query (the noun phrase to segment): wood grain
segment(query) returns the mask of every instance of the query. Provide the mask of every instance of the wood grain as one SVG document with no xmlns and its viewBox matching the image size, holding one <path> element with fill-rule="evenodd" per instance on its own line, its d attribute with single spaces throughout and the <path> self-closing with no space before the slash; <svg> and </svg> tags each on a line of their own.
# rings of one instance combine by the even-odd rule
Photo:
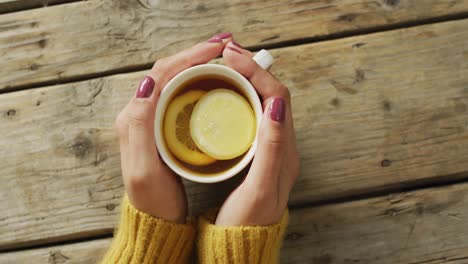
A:
<svg viewBox="0 0 468 264">
<path fill-rule="evenodd" d="M 468 184 L 461 184 L 442 188 L 402 193 L 346 203 L 303 209 L 293 213 L 282 255 L 282 263 L 316 263 L 320 264 L 339 263 L 377 263 L 381 264 L 406 263 L 468 263 L 468 238 L 467 225 L 468 213 L 466 205 L 468 201 Z"/>
<path fill-rule="evenodd" d="M 303 209 L 292 210 L 290 223 L 284 243 L 281 256 L 281 263 L 312 263 L 317 264 L 348 263 L 376 263 L 383 264 L 406 263 L 424 263 L 437 264 L 444 263 L 463 264 L 468 262 L 468 218 L 468 184 L 461 184 L 442 188 L 403 193 L 363 200 Z M 95 263 L 105 252 L 111 239 L 103 239 L 94 241 L 8 253 L 0 255 L 0 263 L 25 263 Z"/>
<path fill-rule="evenodd" d="M 102 258 L 106 251 L 106 250 L 110 243 L 110 239 L 101 239 L 88 242 L 86 242 L 63 245 L 32 250 L 28 250 L 16 252 L 0 254 L 0 263 L 5 264 L 15 263 L 19 264 L 23 263 L 47 264 L 64 264 L 62 263 L 70 264 L 74 263 L 79 264 L 97 264 Z"/>
<path fill-rule="evenodd" d="M 61 3 L 64 3 L 76 1 L 81 1 L 79 0 L 0 0 L 0 14 L 4 13 L 13 12 L 19 11 L 32 8 L 44 7 Z"/>
<path fill-rule="evenodd" d="M 142 5 L 138 1 L 118 0 L 104 0 L 100 1 L 86 1 L 15 13 L 0 16 L 0 67 L 2 71 L 0 78 L 0 91 L 52 82 L 56 83 L 99 75 L 145 68 L 149 67 L 156 59 L 176 52 L 221 31 L 231 31 L 238 41 L 248 47 L 269 45 L 347 32 L 385 26 L 389 26 L 468 12 L 468 0 L 452 0 L 448 1 L 428 0 L 423 2 L 408 0 L 390 1 L 338 0 L 296 1 L 292 2 L 287 0 L 253 1 L 242 0 L 234 1 L 215 0 L 202 3 L 195 1 L 144 1 Z"/>
<path fill-rule="evenodd" d="M 271 71 L 291 89 L 296 132 L 302 162 L 301 175 L 291 197 L 291 204 L 298 205 L 316 201 L 417 185 L 422 182 L 433 182 L 466 177 L 468 170 L 468 109 L 468 19 L 345 39 L 273 50 L 276 62 Z M 0 219 L 0 249 L 85 237 L 110 232 L 115 223 L 115 214 L 122 192 L 118 146 L 112 127 L 114 118 L 132 95 L 144 72 L 138 72 L 74 83 L 0 95 L 0 141 L 2 162 L 0 168 L 0 210 L 5 213 Z M 239 178 L 217 185 L 187 184 L 192 210 L 196 213 L 219 203 Z"/>
</svg>

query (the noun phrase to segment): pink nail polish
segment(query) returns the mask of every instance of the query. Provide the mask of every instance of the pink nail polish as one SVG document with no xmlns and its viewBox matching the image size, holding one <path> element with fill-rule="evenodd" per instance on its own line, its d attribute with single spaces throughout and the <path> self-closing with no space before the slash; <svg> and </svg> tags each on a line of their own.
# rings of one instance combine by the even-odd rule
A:
<svg viewBox="0 0 468 264">
<path fill-rule="evenodd" d="M 210 43 L 221 43 L 222 41 L 223 40 L 215 37 L 212 38 L 207 41 Z"/>
<path fill-rule="evenodd" d="M 233 35 L 229 32 L 221 32 L 223 33 L 219 33 L 214 36 L 215 37 L 219 38 L 220 39 L 226 39 L 232 36 Z"/>
<path fill-rule="evenodd" d="M 233 40 L 232 43 L 234 45 L 238 47 L 239 48 L 243 48 L 239 43 Z"/>
<path fill-rule="evenodd" d="M 210 43 L 218 43 L 222 42 L 223 39 L 226 39 L 232 36 L 232 34 L 228 32 L 221 32 L 223 33 L 219 33 L 215 35 L 207 41 Z"/>
<path fill-rule="evenodd" d="M 278 122 L 283 122 L 285 117 L 285 103 L 284 99 L 280 97 L 275 97 L 277 98 L 274 98 L 270 106 L 270 116 L 271 120 Z"/>
<path fill-rule="evenodd" d="M 235 48 L 227 46 L 229 47 L 226 48 L 237 53 L 241 54 L 243 53 L 239 50 Z"/>
<path fill-rule="evenodd" d="M 145 98 L 150 97 L 154 89 L 155 82 L 154 81 L 150 76 L 145 76 L 145 77 L 141 82 L 137 90 L 136 95 L 137 98 Z"/>
</svg>

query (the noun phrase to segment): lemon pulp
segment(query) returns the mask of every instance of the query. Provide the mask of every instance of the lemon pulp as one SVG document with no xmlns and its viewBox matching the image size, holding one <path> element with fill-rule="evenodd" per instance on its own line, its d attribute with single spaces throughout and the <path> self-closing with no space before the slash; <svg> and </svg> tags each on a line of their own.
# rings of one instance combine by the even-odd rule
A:
<svg viewBox="0 0 468 264">
<path fill-rule="evenodd" d="M 192 165 L 209 165 L 217 160 L 202 152 L 195 144 L 190 134 L 190 119 L 195 105 L 200 98 L 208 92 L 197 90 L 192 90 L 178 96 L 171 101 L 166 110 L 164 121 L 164 135 L 167 146 L 171 152 L 180 160 Z"/>
<path fill-rule="evenodd" d="M 245 98 L 237 93 L 227 89 L 216 89 L 207 93 L 200 98 L 194 107 L 190 121 L 190 133 L 193 140 L 197 147 L 202 151 L 215 159 L 222 160 L 232 159 L 241 155 L 246 152 L 251 145 L 255 137 L 256 127 L 255 116 L 251 107 Z"/>
</svg>

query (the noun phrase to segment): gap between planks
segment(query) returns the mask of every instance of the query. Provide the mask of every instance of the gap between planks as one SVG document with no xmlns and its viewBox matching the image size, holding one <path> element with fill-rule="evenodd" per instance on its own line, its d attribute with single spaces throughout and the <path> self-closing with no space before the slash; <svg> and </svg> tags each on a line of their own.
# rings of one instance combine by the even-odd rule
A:
<svg viewBox="0 0 468 264">
<path fill-rule="evenodd" d="M 376 263 L 427 263 L 438 262 L 463 263 L 468 257 L 466 249 L 468 241 L 461 230 L 466 230 L 466 207 L 468 184 L 463 184 L 384 196 L 366 200 L 319 207 L 291 210 L 290 222 L 281 253 L 281 263 Z M 0 256 L 0 263 L 8 263 L 13 259 L 19 263 L 29 263 L 34 259 L 36 264 L 41 260 L 53 259 L 57 256 L 62 257 L 71 263 L 95 263 L 107 249 L 112 237 L 108 236 L 87 240 L 75 241 L 9 252 Z M 447 242 L 440 244 L 439 239 Z"/>
<path fill-rule="evenodd" d="M 33 9 L 42 8 L 59 5 L 67 4 L 75 2 L 84 1 L 82 0 L 7 0 L 5 2 L 0 1 L 0 15 L 5 14 L 17 12 L 25 11 Z"/>
<path fill-rule="evenodd" d="M 253 52 L 256 52 L 262 49 L 273 49 L 311 44 L 336 40 L 339 39 L 386 32 L 409 28 L 417 27 L 427 25 L 454 21 L 468 19 L 468 12 L 460 12 L 462 13 L 453 14 L 437 17 L 423 19 L 415 21 L 402 22 L 388 25 L 377 26 L 370 28 L 351 30 L 325 35 L 278 42 L 270 44 L 247 46 L 246 48 Z M 0 94 L 32 89 L 38 89 L 51 86 L 95 79 L 120 74 L 131 73 L 151 69 L 153 63 L 145 63 L 143 64 L 123 67 L 97 73 L 93 73 L 68 77 L 64 77 L 59 80 L 51 80 L 32 84 L 20 85 L 4 89 L 0 89 Z M 73 2 L 83 1 L 81 0 L 75 0 Z"/>
<path fill-rule="evenodd" d="M 422 190 L 452 186 L 452 185 L 468 183 L 468 170 L 467 172 L 452 174 L 440 175 L 440 177 L 427 179 L 419 179 L 412 181 L 405 182 L 405 186 L 394 185 L 396 187 L 388 187 L 382 190 L 377 190 L 354 195 L 347 195 L 335 198 L 328 198 L 321 200 L 314 201 L 289 205 L 289 209 L 302 209 L 310 207 L 318 207 L 323 206 L 363 200 L 376 198 L 384 196 L 395 195 L 401 193 L 412 192 Z"/>
<path fill-rule="evenodd" d="M 373 192 L 356 195 L 348 196 L 333 199 L 327 199 L 308 203 L 289 205 L 289 210 L 293 211 L 297 210 L 327 206 L 331 206 L 340 204 L 357 202 L 365 200 L 384 198 L 388 196 L 399 195 L 405 193 L 411 194 L 420 191 L 438 190 L 445 188 L 449 188 L 454 185 L 468 183 L 468 172 L 455 175 L 445 175 L 445 177 L 449 179 L 444 179 L 439 182 L 435 181 L 434 182 L 430 181 L 420 185 L 412 185 L 408 187 L 395 189 L 390 189 L 379 192 Z M 83 242 L 90 242 L 103 239 L 113 238 L 113 232 L 109 232 L 98 235 L 93 235 L 79 238 L 75 238 L 63 241 L 45 242 L 40 244 L 27 246 L 21 246 L 10 249 L 0 249 L 0 253 L 8 253 L 24 251 L 28 250 L 41 249 L 52 247 L 71 245 Z M 422 183 L 425 180 L 421 180 Z"/>
</svg>

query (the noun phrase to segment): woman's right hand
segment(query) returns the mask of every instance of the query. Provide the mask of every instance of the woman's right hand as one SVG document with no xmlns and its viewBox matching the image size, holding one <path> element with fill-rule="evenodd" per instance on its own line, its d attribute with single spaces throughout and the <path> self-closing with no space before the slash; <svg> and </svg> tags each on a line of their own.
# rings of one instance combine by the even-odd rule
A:
<svg viewBox="0 0 468 264">
<path fill-rule="evenodd" d="M 270 225 L 278 222 L 285 211 L 291 190 L 299 173 L 299 157 L 296 145 L 289 90 L 271 74 L 262 68 L 252 59 L 253 54 L 242 48 L 237 43 L 229 42 L 223 52 L 223 57 L 226 64 L 246 77 L 252 84 L 260 95 L 263 102 L 264 114 L 259 129 L 257 150 L 251 167 L 245 180 L 231 193 L 222 206 L 216 218 L 216 225 L 229 226 L 256 225 Z"/>
<path fill-rule="evenodd" d="M 197 64 L 204 64 L 221 55 L 226 43 L 232 39 L 230 33 L 219 33 L 207 41 L 203 42 L 172 56 L 158 60 L 146 77 L 142 81 L 135 94 L 127 105 L 116 118 L 116 127 L 120 144 L 122 175 L 126 191 L 133 206 L 139 210 L 159 218 L 180 223 L 184 222 L 187 215 L 187 202 L 183 184 L 179 176 L 170 170 L 159 157 L 154 138 L 154 126 L 155 112 L 160 92 L 169 80 L 182 71 Z"/>
</svg>

